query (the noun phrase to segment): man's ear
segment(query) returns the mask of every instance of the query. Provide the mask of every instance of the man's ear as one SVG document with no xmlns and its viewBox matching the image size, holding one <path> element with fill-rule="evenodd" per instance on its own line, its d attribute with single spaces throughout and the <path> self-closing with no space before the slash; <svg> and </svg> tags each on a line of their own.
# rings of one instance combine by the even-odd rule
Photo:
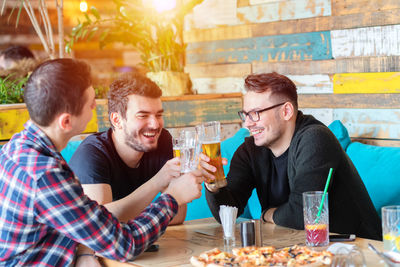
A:
<svg viewBox="0 0 400 267">
<path fill-rule="evenodd" d="M 283 116 L 284 120 L 285 120 L 289 121 L 294 115 L 294 107 L 292 103 L 290 102 L 286 102 L 283 107 Z"/>
<path fill-rule="evenodd" d="M 63 114 L 59 115 L 57 120 L 58 124 L 58 125 L 62 130 L 67 131 L 71 131 L 72 129 L 72 127 L 71 114 L 67 113 L 61 113 Z"/>
<path fill-rule="evenodd" d="M 122 129 L 122 120 L 121 115 L 117 112 L 112 112 L 110 115 L 110 121 L 116 130 L 117 129 Z"/>
</svg>

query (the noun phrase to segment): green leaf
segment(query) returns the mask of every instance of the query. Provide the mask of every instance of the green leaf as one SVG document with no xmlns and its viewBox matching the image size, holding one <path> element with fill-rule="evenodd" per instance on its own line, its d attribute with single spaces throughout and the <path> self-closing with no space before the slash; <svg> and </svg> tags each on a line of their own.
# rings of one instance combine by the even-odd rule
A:
<svg viewBox="0 0 400 267">
<path fill-rule="evenodd" d="M 96 31 L 93 31 L 93 28 L 92 30 L 89 34 L 88 38 L 86 39 L 89 41 L 93 38 L 96 33 Z"/>
<path fill-rule="evenodd" d="M 90 9 L 90 11 L 94 16 L 97 20 L 100 20 L 101 18 L 99 13 L 97 9 L 93 6 L 91 6 Z"/>
<path fill-rule="evenodd" d="M 104 41 L 107 36 L 109 33 L 108 29 L 107 31 L 106 29 L 100 36 L 99 40 L 100 42 Z"/>
<path fill-rule="evenodd" d="M 16 22 L 16 28 L 19 23 L 21 13 L 22 9 L 22 2 L 18 11 Z"/>
<path fill-rule="evenodd" d="M 85 11 L 84 15 L 87 21 L 87 22 L 92 23 L 92 21 L 87 13 Z"/>
</svg>

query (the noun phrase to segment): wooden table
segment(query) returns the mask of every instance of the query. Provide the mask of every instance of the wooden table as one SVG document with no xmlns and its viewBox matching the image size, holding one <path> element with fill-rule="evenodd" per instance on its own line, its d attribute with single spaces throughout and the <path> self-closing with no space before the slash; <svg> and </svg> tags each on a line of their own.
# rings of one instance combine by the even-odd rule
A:
<svg viewBox="0 0 400 267">
<path fill-rule="evenodd" d="M 146 252 L 136 258 L 133 262 L 125 263 L 107 259 L 102 259 L 104 265 L 113 267 L 120 266 L 144 266 L 158 267 L 181 266 L 190 267 L 189 258 L 194 255 L 198 255 L 202 252 L 217 247 L 223 249 L 222 226 L 216 222 L 214 218 L 186 221 L 183 225 L 169 226 L 163 236 L 156 242 L 159 246 L 159 252 Z M 279 248 L 293 245 L 295 244 L 304 245 L 305 239 L 305 232 L 301 230 L 296 230 L 266 223 L 268 224 L 263 224 L 262 233 L 263 231 L 263 246 L 271 245 Z M 368 243 L 372 243 L 377 249 L 382 250 L 383 246 L 382 242 L 367 239 L 357 238 L 355 242 L 347 242 L 350 244 L 355 244 L 360 247 L 364 254 L 368 266 L 385 266 L 380 260 L 378 256 L 367 248 Z M 239 224 L 236 225 L 236 245 L 241 245 L 239 230 Z"/>
</svg>

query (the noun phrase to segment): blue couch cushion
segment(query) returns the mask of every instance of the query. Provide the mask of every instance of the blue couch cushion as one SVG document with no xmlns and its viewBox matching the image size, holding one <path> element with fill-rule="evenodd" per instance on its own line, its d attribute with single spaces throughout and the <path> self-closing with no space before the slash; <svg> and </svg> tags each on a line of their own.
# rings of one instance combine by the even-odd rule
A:
<svg viewBox="0 0 400 267">
<path fill-rule="evenodd" d="M 249 130 L 245 128 L 240 128 L 235 134 L 235 135 L 221 142 L 221 157 L 228 159 L 228 164 L 223 166 L 225 175 L 227 175 L 229 171 L 230 167 L 230 163 L 234 153 L 237 149 L 244 141 L 245 137 L 250 136 Z M 259 218 L 261 213 L 261 207 L 257 195 L 256 190 L 254 190 L 243 213 L 240 217 L 247 218 Z"/>
<path fill-rule="evenodd" d="M 347 153 L 353 162 L 357 169 L 366 187 L 377 212 L 381 215 L 381 207 L 387 205 L 400 205 L 400 183 L 399 179 L 400 169 L 400 148 L 394 147 L 382 147 L 363 144 L 356 142 L 352 142 L 347 149 Z"/>
<path fill-rule="evenodd" d="M 347 147 L 350 145 L 351 141 L 347 130 L 340 120 L 336 120 L 332 122 L 328 127 L 334 134 L 339 141 L 343 149 L 346 151 Z"/>
<path fill-rule="evenodd" d="M 66 147 L 61 151 L 61 155 L 63 156 L 67 163 L 68 163 L 71 158 L 73 154 L 76 150 L 82 141 L 83 140 L 78 140 L 76 141 L 69 141 Z"/>
<path fill-rule="evenodd" d="M 204 185 L 202 191 L 202 195 L 199 199 L 195 199 L 191 202 L 187 204 L 187 211 L 185 221 L 189 220 L 200 219 L 204 218 L 213 217 L 212 213 L 208 207 L 207 201 L 205 195 L 205 190 Z"/>
<path fill-rule="evenodd" d="M 233 156 L 233 155 L 237 149 L 244 141 L 245 137 L 247 137 L 250 135 L 249 130 L 245 128 L 240 128 L 235 134 L 235 135 L 221 142 L 221 155 L 222 157 L 227 159 L 228 160 L 228 164 L 223 166 L 225 175 L 227 175 L 229 171 L 230 167 L 230 163 Z"/>
</svg>

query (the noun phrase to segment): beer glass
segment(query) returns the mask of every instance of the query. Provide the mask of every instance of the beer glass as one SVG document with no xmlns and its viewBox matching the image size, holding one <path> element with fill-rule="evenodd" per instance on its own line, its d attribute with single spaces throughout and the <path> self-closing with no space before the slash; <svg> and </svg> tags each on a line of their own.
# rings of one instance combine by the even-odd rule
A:
<svg viewBox="0 0 400 267">
<path fill-rule="evenodd" d="M 214 189 L 223 187 L 227 185 L 227 182 L 224 174 L 221 155 L 220 136 L 221 127 L 220 126 L 220 122 L 216 121 L 212 121 L 210 122 L 206 122 L 202 124 L 197 128 L 199 132 L 200 139 L 202 144 L 202 152 L 210 158 L 210 164 L 216 167 L 216 172 L 211 174 L 215 175 L 215 180 L 206 181 L 209 185 L 210 188 Z"/>
<path fill-rule="evenodd" d="M 189 130 L 182 130 L 179 137 L 179 146 L 175 152 L 177 156 L 179 152 L 181 169 L 181 173 L 187 173 L 197 169 L 200 151 L 200 146 L 198 132 L 194 129 Z"/>
<path fill-rule="evenodd" d="M 180 135 L 177 137 L 172 136 L 174 137 L 172 137 L 173 151 L 173 156 L 176 157 L 180 157 L 180 151 L 182 144 L 182 139 Z"/>
</svg>

